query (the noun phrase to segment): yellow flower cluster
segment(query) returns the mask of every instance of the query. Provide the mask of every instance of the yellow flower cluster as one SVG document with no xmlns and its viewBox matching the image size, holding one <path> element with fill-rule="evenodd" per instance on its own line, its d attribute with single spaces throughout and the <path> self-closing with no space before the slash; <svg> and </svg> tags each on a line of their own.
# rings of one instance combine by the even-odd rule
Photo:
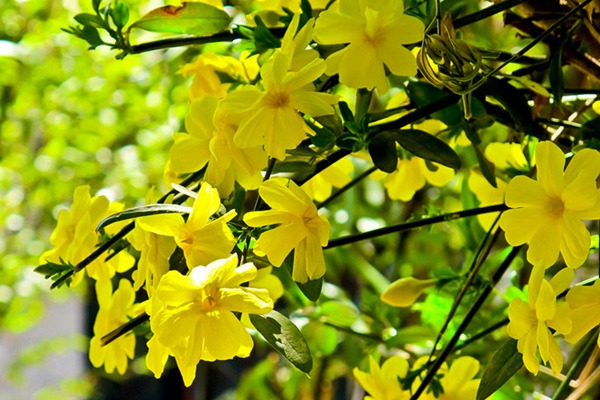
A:
<svg viewBox="0 0 600 400">
<path fill-rule="evenodd" d="M 560 373 L 563 361 L 559 346 L 548 328 L 564 336 L 567 341 L 575 343 L 600 322 L 600 316 L 596 310 L 595 287 L 574 287 L 567 293 L 566 300 L 557 300 L 557 296 L 567 290 L 573 279 L 573 270 L 579 267 L 587 260 L 591 243 L 590 234 L 583 220 L 600 219 L 600 190 L 597 186 L 597 180 L 600 173 L 600 152 L 590 149 L 583 149 L 575 154 L 565 170 L 565 155 L 558 146 L 548 140 L 537 143 L 535 154 L 537 165 L 537 180 L 521 175 L 515 177 L 506 185 L 505 202 L 511 208 L 502 214 L 499 223 L 505 233 L 507 242 L 514 246 L 528 244 L 527 259 L 534 267 L 529 283 L 528 302 L 516 298 L 511 302 L 508 313 L 510 321 L 507 331 L 510 336 L 518 340 L 518 348 L 529 371 L 537 374 L 539 367 L 536 353 L 540 353 L 543 363 L 549 362 L 554 373 Z M 557 262 L 560 254 L 567 267 L 554 274 L 548 283 L 544 276 L 545 270 Z"/>
</svg>

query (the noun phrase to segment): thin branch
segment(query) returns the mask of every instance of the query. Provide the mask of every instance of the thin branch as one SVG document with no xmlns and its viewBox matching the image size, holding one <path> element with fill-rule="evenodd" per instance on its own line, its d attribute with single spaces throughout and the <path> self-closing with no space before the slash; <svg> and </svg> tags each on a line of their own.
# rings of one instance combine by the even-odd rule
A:
<svg viewBox="0 0 600 400">
<path fill-rule="evenodd" d="M 421 220 L 393 225 L 354 235 L 347 236 L 331 240 L 328 245 L 323 249 L 329 249 L 389 234 L 409 230 L 442 222 L 494 212 L 501 212 L 507 209 L 506 204 L 497 204 L 497 205 L 465 210 L 441 215 L 434 217 L 421 219 Z"/>
</svg>

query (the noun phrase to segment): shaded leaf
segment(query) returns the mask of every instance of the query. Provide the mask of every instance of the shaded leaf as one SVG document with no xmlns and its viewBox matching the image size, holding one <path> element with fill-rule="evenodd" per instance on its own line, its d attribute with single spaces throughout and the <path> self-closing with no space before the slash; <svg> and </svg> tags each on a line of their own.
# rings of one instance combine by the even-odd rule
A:
<svg viewBox="0 0 600 400">
<path fill-rule="evenodd" d="M 447 93 L 429 84 L 422 82 L 410 82 L 406 88 L 409 98 L 420 107 L 423 107 L 449 96 Z M 431 114 L 432 117 L 441 121 L 450 127 L 461 124 L 463 120 L 463 112 L 458 104 L 459 103 L 455 103 L 441 110 Z M 460 97 L 456 97 L 457 101 L 461 98 Z"/>
<path fill-rule="evenodd" d="M 461 167 L 461 159 L 451 147 L 443 141 L 425 131 L 413 129 L 401 130 L 394 135 L 396 141 L 404 148 L 413 154 L 424 159 L 438 163 L 457 170 Z"/>
<path fill-rule="evenodd" d="M 97 231 L 104 228 L 107 226 L 117 222 L 136 218 L 159 214 L 170 213 L 189 213 L 192 208 L 174 204 L 152 204 L 131 208 L 118 213 L 112 214 L 101 221 L 96 228 Z"/>
<path fill-rule="evenodd" d="M 489 77 L 483 86 L 488 94 L 493 97 L 502 104 L 513 120 L 518 129 L 528 135 L 533 134 L 534 128 L 534 124 L 531 107 L 529 106 L 526 98 L 522 92 L 504 80 L 493 77 Z"/>
<path fill-rule="evenodd" d="M 255 18 L 256 27 L 253 30 L 251 36 L 253 40 L 255 45 L 255 49 L 251 54 L 260 54 L 268 50 L 281 47 L 281 40 L 273 35 L 271 31 L 267 27 L 258 15 Z"/>
<path fill-rule="evenodd" d="M 495 168 L 494 164 L 487 160 L 479 145 L 481 143 L 481 139 L 476 129 L 469 123 L 463 124 L 465 134 L 470 141 L 475 152 L 477 158 L 481 173 L 490 184 L 495 188 L 497 188 L 497 185 L 495 173 Z"/>
<path fill-rule="evenodd" d="M 565 42 L 564 39 L 552 56 L 550 61 L 549 72 L 549 79 L 554 100 L 555 104 L 560 106 L 564 90 L 564 75 L 562 67 L 562 53 Z"/>
<path fill-rule="evenodd" d="M 305 283 L 296 283 L 301 291 L 309 300 L 314 302 L 318 300 L 320 296 L 322 289 L 324 278 L 314 280 L 310 280 Z"/>
<path fill-rule="evenodd" d="M 513 339 L 509 339 L 497 350 L 488 364 L 483 374 L 478 390 L 476 400 L 482 400 L 487 398 L 500 388 L 515 374 L 523 367 L 522 355 L 517 351 L 517 341 Z"/>
<path fill-rule="evenodd" d="M 181 6 L 175 6 L 169 5 L 157 8 L 149 12 L 140 19 L 131 25 L 129 29 L 138 28 L 149 31 L 179 34 L 190 34 L 198 36 L 209 36 L 223 31 L 227 29 L 231 21 L 231 17 L 224 11 L 220 9 L 204 3 L 190 2 L 183 2 Z"/>
<path fill-rule="evenodd" d="M 250 319 L 252 323 L 257 330 L 273 348 L 281 354 L 297 368 L 305 373 L 309 373 L 312 369 L 312 358 L 308 346 L 304 337 L 300 331 L 287 317 L 276 311 L 272 311 L 266 315 L 250 314 Z"/>
<path fill-rule="evenodd" d="M 368 151 L 375 166 L 379 169 L 390 174 L 396 170 L 398 163 L 397 159 L 398 159 L 395 140 L 393 134 L 389 132 L 382 132 L 371 139 L 368 145 Z"/>
<path fill-rule="evenodd" d="M 74 18 L 77 22 L 84 26 L 91 26 L 97 28 L 103 28 L 104 26 L 104 21 L 98 16 L 93 14 L 85 13 L 80 13 L 82 14 L 77 14 Z"/>
</svg>

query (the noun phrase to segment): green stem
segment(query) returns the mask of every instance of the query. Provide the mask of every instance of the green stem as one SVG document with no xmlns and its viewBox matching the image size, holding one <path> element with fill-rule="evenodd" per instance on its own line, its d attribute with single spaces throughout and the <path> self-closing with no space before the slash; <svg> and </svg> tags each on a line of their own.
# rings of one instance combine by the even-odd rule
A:
<svg viewBox="0 0 600 400">
<path fill-rule="evenodd" d="M 501 212 L 507 209 L 506 205 L 502 204 L 497 204 L 490 206 L 466 210 L 440 215 L 435 217 L 427 218 L 416 221 L 402 223 L 354 235 L 347 236 L 331 240 L 324 249 L 328 249 L 353 243 L 389 234 L 417 228 L 442 222 L 494 212 Z"/>
<path fill-rule="evenodd" d="M 351 188 L 368 176 L 378 169 L 374 166 L 373 166 L 356 177 L 350 182 L 338 190 L 329 197 L 322 202 L 317 204 L 317 208 L 321 208 L 325 207 L 334 200 L 336 199 Z"/>
<path fill-rule="evenodd" d="M 509 319 L 506 318 L 502 320 L 479 332 L 463 342 L 459 345 L 455 346 L 454 351 L 458 351 L 471 344 L 502 327 L 509 323 Z"/>
<path fill-rule="evenodd" d="M 489 254 L 492 247 L 495 243 L 499 236 L 500 230 L 497 229 L 491 240 L 489 240 L 500 216 L 499 214 L 498 216 L 486 234 L 477 251 L 470 266 L 468 275 L 458 294 L 454 300 L 448 316 L 447 316 L 443 325 L 438 334 L 429 357 L 430 361 L 434 354 L 438 344 L 446 331 L 456 312 L 468 290 Z"/>
<path fill-rule="evenodd" d="M 207 37 L 185 36 L 173 37 L 129 46 L 129 54 L 138 54 L 158 50 L 184 46 L 199 45 L 220 42 L 230 42 L 237 39 L 247 39 L 247 37 L 238 32 L 224 32 Z M 273 35 L 277 37 L 282 37 L 285 32 L 285 28 L 275 28 L 270 30 Z"/>
<path fill-rule="evenodd" d="M 560 384 L 552 397 L 553 400 L 560 400 L 566 396 L 566 392 L 569 387 L 569 383 L 573 378 L 574 376 L 585 364 L 588 361 L 589 353 L 593 348 L 597 341 L 598 333 L 597 331 L 596 334 L 590 336 L 583 348 L 579 353 L 577 359 L 573 363 L 571 367 L 566 375 Z"/>
<path fill-rule="evenodd" d="M 378 133 L 385 131 L 400 129 L 408 125 L 416 122 L 436 112 L 453 105 L 460 99 L 460 97 L 452 94 L 450 94 L 442 98 L 417 109 L 414 111 L 401 117 L 396 120 L 387 123 L 372 125 L 369 128 L 369 140 Z"/>
<path fill-rule="evenodd" d="M 453 23 L 455 29 L 463 27 L 479 21 L 506 10 L 527 1 L 528 0 L 505 0 L 507 1 L 498 2 L 491 6 L 466 16 L 456 19 Z"/>
<path fill-rule="evenodd" d="M 101 346 L 106 346 L 126 333 L 132 330 L 136 327 L 149 320 L 149 315 L 144 312 L 144 313 L 136 317 L 105 335 L 100 339 Z"/>
<path fill-rule="evenodd" d="M 437 372 L 442 365 L 453 350 L 461 336 L 493 290 L 495 286 L 500 280 L 506 271 L 510 266 L 520 250 L 522 246 L 514 247 L 499 267 L 492 278 L 492 284 L 484 288 L 458 328 L 455 333 L 427 373 L 427 374 L 409 400 L 417 400 L 424 391 L 435 376 Z"/>
</svg>

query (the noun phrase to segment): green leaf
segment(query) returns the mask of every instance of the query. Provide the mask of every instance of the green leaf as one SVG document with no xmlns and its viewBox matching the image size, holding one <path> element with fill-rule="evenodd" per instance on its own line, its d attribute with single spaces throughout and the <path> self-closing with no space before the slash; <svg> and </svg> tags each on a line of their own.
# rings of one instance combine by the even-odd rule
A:
<svg viewBox="0 0 600 400">
<path fill-rule="evenodd" d="M 66 272 L 74 269 L 74 266 L 68 263 L 61 260 L 63 262 L 59 264 L 57 263 L 49 262 L 40 265 L 35 268 L 34 271 L 42 275 L 47 279 L 52 278 L 53 280 L 57 277 L 60 276 Z"/>
<path fill-rule="evenodd" d="M 495 188 L 497 188 L 497 185 L 495 173 L 495 168 L 494 164 L 487 160 L 484 154 L 481 150 L 479 146 L 481 139 L 478 133 L 477 129 L 473 128 L 474 124 L 470 123 L 464 123 L 463 125 L 464 131 L 467 137 L 470 141 L 475 152 L 477 158 L 481 173 L 490 184 Z"/>
<path fill-rule="evenodd" d="M 564 88 L 564 75 L 562 67 L 562 54 L 565 41 L 563 41 L 553 54 L 550 61 L 549 74 L 549 79 L 554 100 L 555 104 L 559 106 L 561 105 Z"/>
<path fill-rule="evenodd" d="M 518 129 L 528 135 L 534 134 L 534 123 L 531 109 L 522 91 L 509 84 L 507 80 L 503 80 L 493 77 L 489 77 L 483 87 L 487 93 L 499 101 L 509 114 L 515 123 Z"/>
<path fill-rule="evenodd" d="M 77 14 L 74 18 L 77 22 L 84 26 L 91 26 L 97 28 L 103 28 L 104 26 L 104 22 L 101 18 L 94 14 L 84 13 L 80 13 L 82 14 Z"/>
<path fill-rule="evenodd" d="M 517 351 L 517 341 L 513 339 L 509 339 L 497 350 L 488 364 L 483 374 L 478 390 L 476 399 L 481 400 L 485 399 L 492 395 L 495 391 L 499 389 L 515 374 L 523 367 L 522 355 Z"/>
<path fill-rule="evenodd" d="M 98 30 L 94 27 L 87 25 L 76 35 L 83 39 L 90 45 L 88 49 L 92 50 L 99 46 L 104 44 L 104 43 L 99 34 Z"/>
<path fill-rule="evenodd" d="M 439 163 L 456 170 L 460 168 L 462 163 L 460 158 L 454 150 L 447 144 L 433 135 L 421 130 L 411 129 L 401 130 L 395 134 L 395 140 L 404 148 L 413 154 L 424 159 Z"/>
<path fill-rule="evenodd" d="M 581 132 L 581 136 L 584 141 L 595 139 L 600 139 L 600 117 L 597 117 L 583 124 L 580 131 Z"/>
<path fill-rule="evenodd" d="M 264 23 L 261 18 L 257 15 L 255 18 L 256 28 L 253 29 L 252 34 L 252 38 L 254 42 L 255 46 L 255 51 L 251 54 L 261 54 L 267 50 L 281 47 L 281 40 L 273 35 L 272 33 Z"/>
<path fill-rule="evenodd" d="M 338 334 L 335 328 L 316 322 L 311 321 L 301 327 L 301 331 L 305 337 L 313 354 L 317 357 L 330 355 L 333 354 L 337 347 L 338 343 Z"/>
<path fill-rule="evenodd" d="M 298 287 L 301 291 L 309 300 L 314 302 L 319 299 L 321 293 L 324 280 L 323 278 L 314 280 L 310 280 L 305 283 L 297 283 Z"/>
<path fill-rule="evenodd" d="M 309 348 L 301 332 L 287 317 L 276 311 L 272 311 L 266 315 L 250 314 L 250 319 L 252 323 L 257 330 L 273 348 L 281 354 L 297 368 L 305 373 L 309 373 L 312 369 L 312 359 Z"/>
<path fill-rule="evenodd" d="M 351 327 L 360 317 L 360 313 L 353 303 L 337 301 L 332 300 L 325 302 L 318 307 L 317 312 L 318 316 L 327 322 L 339 327 Z"/>
<path fill-rule="evenodd" d="M 432 86 L 432 85 L 421 82 L 410 82 L 406 88 L 408 96 L 417 106 L 422 107 L 444 98 L 449 95 L 445 92 Z M 456 103 L 441 110 L 431 114 L 432 117 L 441 121 L 450 127 L 461 124 L 463 120 L 463 112 L 458 104 Z M 457 97 L 457 103 L 460 98 L 461 97 Z"/>
<path fill-rule="evenodd" d="M 115 7 L 111 10 L 111 14 L 113 21 L 118 28 L 121 29 L 126 25 L 129 19 L 129 12 L 128 8 L 126 4 L 122 2 L 118 2 L 113 6 Z"/>
<path fill-rule="evenodd" d="M 97 232 L 107 226 L 117 222 L 136 218 L 159 214 L 170 213 L 188 213 L 192 210 L 189 207 L 173 204 L 150 204 L 129 209 L 110 215 L 101 221 L 96 228 Z"/>
<path fill-rule="evenodd" d="M 351 151 L 352 152 L 356 152 L 362 149 L 362 141 L 360 137 L 353 133 L 347 133 L 338 137 L 336 141 L 336 145 L 342 149 Z M 347 122 L 346 125 L 350 124 L 350 122 Z"/>
<path fill-rule="evenodd" d="M 396 149 L 396 145 L 393 132 L 381 132 L 373 137 L 369 142 L 368 147 L 368 151 L 375 166 L 379 169 L 385 172 L 390 173 L 394 172 L 397 168 L 398 164 L 398 157 Z"/>
<path fill-rule="evenodd" d="M 209 36 L 226 30 L 231 22 L 231 18 L 226 12 L 222 10 L 204 3 L 190 2 L 183 2 L 180 7 L 169 5 L 157 8 L 153 10 L 131 25 L 129 29 L 136 28 L 154 32 L 160 32 L 178 34 L 190 34 L 198 36 Z"/>
</svg>

